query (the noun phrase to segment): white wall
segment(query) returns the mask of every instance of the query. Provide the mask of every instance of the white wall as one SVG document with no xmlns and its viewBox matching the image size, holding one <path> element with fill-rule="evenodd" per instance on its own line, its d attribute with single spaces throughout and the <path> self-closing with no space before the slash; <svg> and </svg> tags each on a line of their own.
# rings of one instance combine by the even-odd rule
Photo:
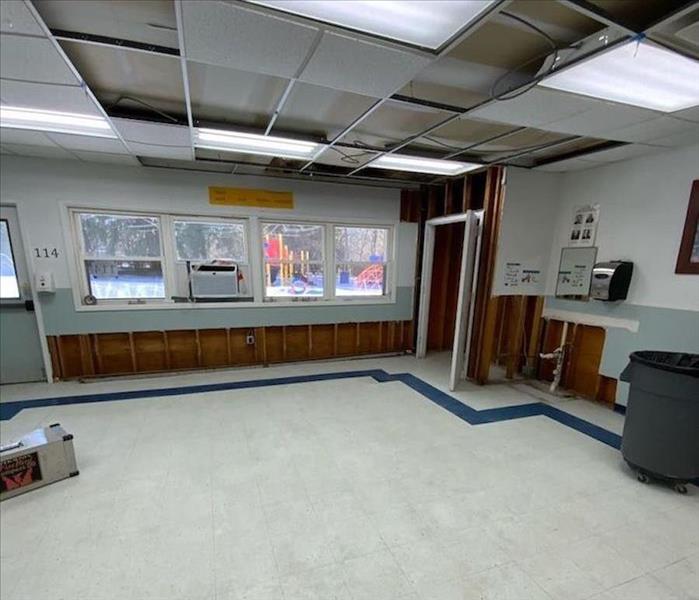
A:
<svg viewBox="0 0 699 600">
<path fill-rule="evenodd" d="M 553 242 L 550 258 L 547 294 L 554 295 L 561 246 L 565 246 L 574 209 L 578 206 L 600 203 L 600 218 L 596 244 L 599 248 L 597 261 L 621 259 L 634 261 L 634 271 L 627 304 L 676 309 L 699 310 L 699 275 L 675 275 L 675 266 L 686 215 L 692 180 L 699 178 L 699 146 L 692 146 L 580 171 L 565 173 L 561 182 L 556 222 L 553 229 Z M 539 173 L 543 180 L 546 173 Z"/>
<path fill-rule="evenodd" d="M 544 295 L 547 285 L 546 281 L 550 259 L 551 247 L 551 230 L 555 225 L 560 196 L 561 175 L 511 167 L 507 171 L 505 192 L 496 259 L 496 264 L 493 291 L 494 295 L 522 294 L 531 295 Z M 541 269 L 537 283 L 523 284 L 513 287 L 506 284 L 505 277 L 507 263 L 519 263 L 523 269 Z"/>
<path fill-rule="evenodd" d="M 64 240 L 61 211 L 63 203 L 80 206 L 166 211 L 178 213 L 228 216 L 265 215 L 280 215 L 297 218 L 306 216 L 331 220 L 356 219 L 386 223 L 398 223 L 400 214 L 400 191 L 393 189 L 298 181 L 270 178 L 201 173 L 54 160 L 15 157 L 3 155 L 0 164 L 0 193 L 3 203 L 17 205 L 28 237 L 26 246 L 58 248 L 60 259 L 36 258 L 30 268 L 41 271 L 50 270 L 54 275 L 57 287 L 71 287 L 66 258 L 70 251 L 70 242 Z M 208 186 L 248 187 L 294 192 L 295 209 L 286 211 L 213 206 L 208 203 Z M 397 286 L 414 286 L 415 235 L 400 228 L 396 232 L 399 281 Z"/>
</svg>

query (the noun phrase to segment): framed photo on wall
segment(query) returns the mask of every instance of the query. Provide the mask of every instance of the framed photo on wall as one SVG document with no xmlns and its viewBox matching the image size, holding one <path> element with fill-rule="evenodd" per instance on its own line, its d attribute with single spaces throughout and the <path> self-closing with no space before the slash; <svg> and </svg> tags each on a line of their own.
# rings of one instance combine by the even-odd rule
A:
<svg viewBox="0 0 699 600">
<path fill-rule="evenodd" d="M 675 274 L 699 274 L 699 180 L 694 180 L 692 185 L 687 213 L 675 270 Z"/>
</svg>

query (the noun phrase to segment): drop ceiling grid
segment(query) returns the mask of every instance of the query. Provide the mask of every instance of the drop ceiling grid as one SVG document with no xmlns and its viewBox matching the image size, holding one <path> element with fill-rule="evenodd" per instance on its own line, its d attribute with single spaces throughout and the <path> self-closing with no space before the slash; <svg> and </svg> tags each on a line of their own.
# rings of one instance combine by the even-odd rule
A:
<svg viewBox="0 0 699 600">
<path fill-rule="evenodd" d="M 61 45 L 69 59 L 82 75 L 103 106 L 113 104 L 121 97 L 132 96 L 146 102 L 167 113 L 186 114 L 182 75 L 179 58 L 134 51 L 126 48 L 102 46 L 63 41 Z"/>
<path fill-rule="evenodd" d="M 270 77 L 279 84 L 265 89 L 267 104 L 261 108 L 260 96 L 241 96 L 232 111 L 233 103 L 219 108 L 236 116 L 232 122 L 242 123 L 253 105 L 260 108 L 250 125 L 263 128 L 288 80 L 297 72 L 320 28 L 227 3 L 182 1 L 185 50 L 192 71 L 202 68 L 239 78 Z M 469 48 L 469 43 L 459 44 L 449 56 L 434 62 L 432 57 L 332 31 L 325 32 L 274 128 L 282 134 L 285 130 L 316 135 L 324 132 L 331 140 L 352 113 L 351 122 L 375 101 L 413 80 L 417 83 L 426 65 L 435 66 L 448 59 L 463 62 L 458 49 Z M 469 119 L 499 132 L 523 126 L 546 142 L 576 135 L 630 142 L 627 153 L 656 151 L 655 146 L 675 146 L 696 141 L 699 107 L 668 115 L 606 101 L 536 87 L 513 101 L 490 102 L 469 114 Z M 191 158 L 192 151 L 188 128 L 113 119 L 117 131 L 127 139 L 128 150 L 134 154 L 177 159 Z M 446 113 L 418 111 L 413 118 L 399 119 L 398 114 L 411 112 L 403 106 L 387 104 L 350 135 L 365 136 L 371 142 L 403 141 L 439 121 Z M 73 137 L 51 134 L 44 137 L 60 142 L 78 158 L 92 150 L 106 155 L 127 157 L 119 140 L 70 142 Z M 79 97 L 78 81 L 55 47 L 53 52 L 70 73 L 72 83 L 44 87 L 61 89 L 61 100 L 52 106 L 70 107 L 73 102 L 82 108 L 69 112 L 100 112 L 86 95 Z M 304 87 L 327 91 L 328 115 L 318 116 L 321 111 L 302 101 L 299 111 L 291 101 L 296 92 L 300 98 Z M 7 97 L 28 97 L 35 83 L 2 81 L 1 99 L 9 103 Z M 516 134 L 478 149 L 501 153 L 518 150 L 524 142 Z M 206 87 L 206 75 L 196 112 L 205 117 L 218 92 Z M 476 139 L 455 137 L 441 138 L 439 129 L 430 136 L 458 147 L 479 142 L 490 134 Z M 14 70 L 23 71 L 22 56 L 34 56 L 37 51 L 13 53 Z M 422 144 L 448 154 L 447 148 L 420 138 L 408 147 L 415 149 Z M 336 166 L 348 166 L 337 152 L 318 162 Z M 625 154 L 622 147 L 596 157 L 597 162 Z M 358 101 L 350 110 L 336 103 L 339 99 L 352 97 Z M 283 53 L 270 51 L 269 45 L 278 43 L 286 47 Z M 148 89 L 153 85 L 150 77 L 146 77 L 137 88 Z M 514 28 L 525 43 L 532 41 L 521 28 Z M 37 86 L 32 93 L 39 103 L 43 94 Z M 2 9 L 2 28 L 6 28 L 6 9 Z M 504 26 L 507 20 L 498 16 L 496 26 Z M 106 99 L 119 92 L 119 88 L 107 91 Z M 247 91 L 249 86 L 240 84 L 234 89 Z M 304 32 L 300 41 L 290 33 Z M 287 32 L 273 39 L 272 32 Z M 50 43 L 47 38 L 26 38 Z M 474 46 L 479 38 L 465 40 Z M 3 51 L 7 37 L 21 37 L 3 35 Z M 340 149 L 349 153 L 360 149 Z M 137 53 L 122 49 L 129 56 Z M 230 31 L 243 32 L 236 37 Z"/>
<path fill-rule="evenodd" d="M 331 140 L 342 131 L 361 114 L 377 101 L 373 98 L 302 82 L 296 82 L 289 95 L 275 124 L 273 132 L 293 131 L 298 132 L 306 131 L 314 135 L 324 134 Z"/>
</svg>

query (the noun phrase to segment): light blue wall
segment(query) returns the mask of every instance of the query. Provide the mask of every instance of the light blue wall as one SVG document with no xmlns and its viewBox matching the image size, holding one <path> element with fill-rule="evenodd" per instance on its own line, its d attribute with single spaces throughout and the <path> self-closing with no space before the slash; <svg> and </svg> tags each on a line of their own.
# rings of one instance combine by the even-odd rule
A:
<svg viewBox="0 0 699 600">
<path fill-rule="evenodd" d="M 639 321 L 638 333 L 615 327 L 607 327 L 600 373 L 607 376 L 617 378 L 628 363 L 628 357 L 631 352 L 639 350 L 651 350 L 699 353 L 699 312 L 690 310 L 679 310 L 622 303 L 608 303 L 597 301 L 580 302 L 547 297 L 546 307 L 556 309 Z M 628 385 L 620 381 L 617 390 L 617 403 L 626 404 Z"/>
<path fill-rule="evenodd" d="M 0 345 L 1 349 L 0 372 L 0 382 L 5 383 L 39 381 L 44 380 L 43 359 L 34 312 L 27 312 L 23 305 L 17 306 L 3 305 L 0 311 Z"/>
<path fill-rule="evenodd" d="M 97 311 L 76 311 L 71 289 L 57 289 L 55 294 L 42 296 L 41 301 L 46 335 L 140 331 L 264 326 L 376 321 L 412 320 L 413 287 L 398 287 L 396 291 L 396 302 L 379 304 L 354 304 L 346 306 L 333 306 L 311 303 L 301 306 L 275 306 L 236 308 L 235 306 L 220 308 L 144 309 L 136 309 Z"/>
</svg>

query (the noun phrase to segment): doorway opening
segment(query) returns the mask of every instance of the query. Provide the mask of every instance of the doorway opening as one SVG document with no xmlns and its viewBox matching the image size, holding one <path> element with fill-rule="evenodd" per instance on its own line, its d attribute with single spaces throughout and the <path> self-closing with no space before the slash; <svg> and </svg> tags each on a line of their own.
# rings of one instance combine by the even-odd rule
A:
<svg viewBox="0 0 699 600">
<path fill-rule="evenodd" d="M 44 359 L 34 305 L 26 256 L 21 235 L 16 207 L 2 205 L 0 209 L 0 384 L 32 382 L 45 380 Z"/>
<path fill-rule="evenodd" d="M 463 213 L 430 219 L 425 222 L 419 311 L 417 329 L 416 357 L 424 358 L 429 350 L 443 350 L 451 346 L 451 364 L 448 389 L 455 390 L 459 382 L 466 377 L 464 366 L 468 364 L 468 357 L 474 312 L 478 263 L 483 214 L 482 210 L 470 210 Z M 455 232 L 459 243 L 452 244 Z M 440 228 L 446 233 L 439 235 Z M 461 251 L 453 252 L 454 246 Z M 447 242 L 451 249 L 445 248 Z M 438 246 L 437 239 L 442 240 Z"/>
</svg>

